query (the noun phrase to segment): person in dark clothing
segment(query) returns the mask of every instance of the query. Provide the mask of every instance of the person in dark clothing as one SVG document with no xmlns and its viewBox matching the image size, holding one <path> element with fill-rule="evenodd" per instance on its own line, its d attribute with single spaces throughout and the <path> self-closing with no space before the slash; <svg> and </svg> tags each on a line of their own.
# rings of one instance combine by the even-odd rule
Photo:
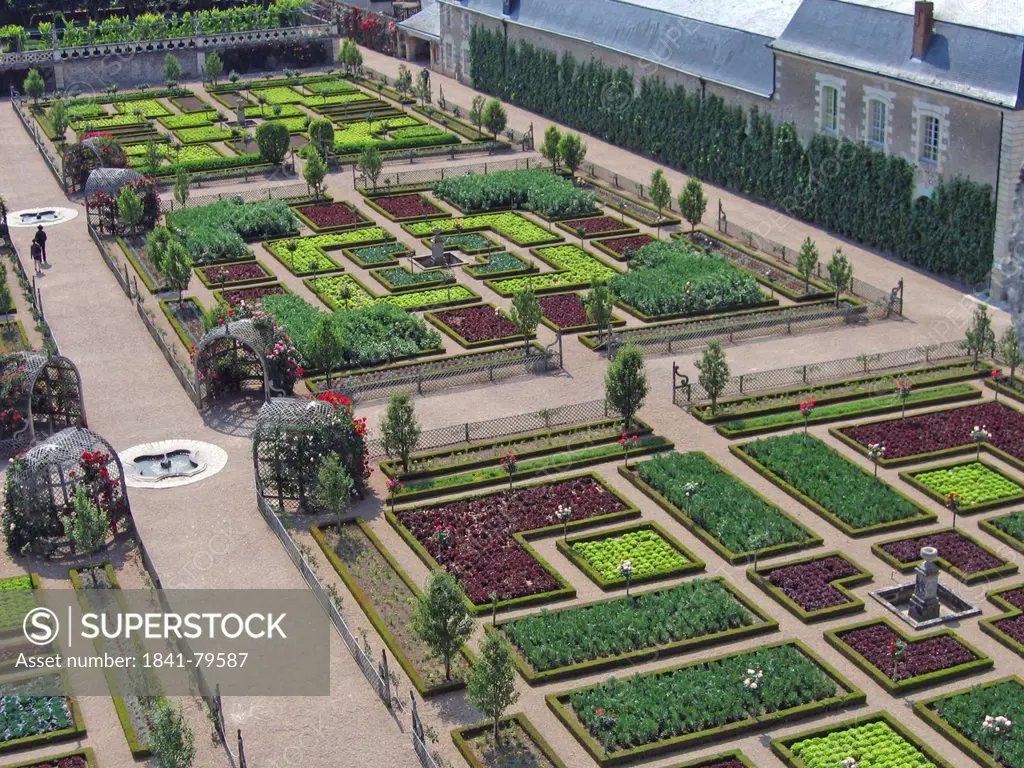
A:
<svg viewBox="0 0 1024 768">
<path fill-rule="evenodd" d="M 33 261 L 36 274 L 42 274 L 42 250 L 40 245 L 37 241 L 33 240 L 31 247 L 31 254 Z"/>
<path fill-rule="evenodd" d="M 44 229 L 43 225 L 38 225 L 37 231 L 34 237 L 33 242 L 39 245 L 41 253 L 42 262 L 48 265 L 46 247 L 47 236 Z"/>
</svg>

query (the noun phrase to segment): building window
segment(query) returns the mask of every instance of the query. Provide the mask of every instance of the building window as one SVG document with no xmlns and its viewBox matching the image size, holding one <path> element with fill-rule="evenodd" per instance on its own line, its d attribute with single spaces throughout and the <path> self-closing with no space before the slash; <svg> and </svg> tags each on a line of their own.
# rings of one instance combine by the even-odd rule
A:
<svg viewBox="0 0 1024 768">
<path fill-rule="evenodd" d="M 921 160 L 927 162 L 938 163 L 940 154 L 941 123 L 939 117 L 932 115 L 925 115 L 922 122 L 921 155 Z"/>
<path fill-rule="evenodd" d="M 887 118 L 887 107 L 886 103 L 880 100 L 871 100 L 869 103 L 869 143 L 875 147 L 881 149 L 885 148 L 886 140 Z"/>
<path fill-rule="evenodd" d="M 453 49 L 452 44 L 449 42 L 445 44 L 445 65 L 449 68 L 454 68 L 453 53 Z"/>
<path fill-rule="evenodd" d="M 839 89 L 830 85 L 826 85 L 821 88 L 822 110 L 822 116 L 821 127 L 823 131 L 830 133 L 837 133 L 839 126 Z"/>
<path fill-rule="evenodd" d="M 463 31 L 468 34 L 470 31 L 470 18 L 468 13 L 463 13 Z"/>
</svg>

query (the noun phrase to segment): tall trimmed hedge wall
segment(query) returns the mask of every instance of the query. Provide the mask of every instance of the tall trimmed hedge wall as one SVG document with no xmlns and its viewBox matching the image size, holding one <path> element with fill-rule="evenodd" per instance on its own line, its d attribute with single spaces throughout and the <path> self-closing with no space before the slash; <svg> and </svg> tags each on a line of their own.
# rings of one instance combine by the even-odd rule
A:
<svg viewBox="0 0 1024 768">
<path fill-rule="evenodd" d="M 804 148 L 790 123 L 776 125 L 765 113 L 727 105 L 722 98 L 667 85 L 661 78 L 643 78 L 637 87 L 626 68 L 615 69 L 597 61 L 579 62 L 569 53 L 559 54 L 521 41 L 505 44 L 501 33 L 474 27 L 471 37 L 471 74 L 474 87 L 534 112 L 675 167 L 711 183 L 755 197 L 790 214 L 944 276 L 975 283 L 984 280 L 992 268 L 995 212 L 992 186 L 959 179 L 940 184 L 931 198 L 913 201 L 914 167 L 902 158 L 874 151 L 859 143 L 818 135 Z"/>
</svg>

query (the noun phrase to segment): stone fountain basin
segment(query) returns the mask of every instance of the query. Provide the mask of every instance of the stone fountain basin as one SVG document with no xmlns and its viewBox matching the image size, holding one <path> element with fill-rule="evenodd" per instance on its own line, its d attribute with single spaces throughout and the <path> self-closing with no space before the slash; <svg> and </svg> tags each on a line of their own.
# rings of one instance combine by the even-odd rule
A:
<svg viewBox="0 0 1024 768">
<path fill-rule="evenodd" d="M 227 452 L 215 444 L 185 439 L 168 439 L 134 446 L 119 453 L 127 486 L 136 488 L 169 489 L 201 481 L 223 469 L 227 461 Z M 161 467 L 161 463 L 170 461 L 171 467 Z"/>
<path fill-rule="evenodd" d="M 981 609 L 970 603 L 942 584 L 937 584 L 937 597 L 941 608 L 937 618 L 924 621 L 918 621 L 910 617 L 909 612 L 910 600 L 915 591 L 916 585 L 912 582 L 898 585 L 868 593 L 876 600 L 903 621 L 915 629 L 924 629 L 956 621 L 981 614 Z"/>
<path fill-rule="evenodd" d="M 167 479 L 179 477 L 191 477 L 204 471 L 208 467 L 199 454 L 187 449 L 179 449 L 165 453 L 141 455 L 137 456 L 131 461 L 131 465 L 135 472 L 138 479 L 159 482 Z"/>
</svg>

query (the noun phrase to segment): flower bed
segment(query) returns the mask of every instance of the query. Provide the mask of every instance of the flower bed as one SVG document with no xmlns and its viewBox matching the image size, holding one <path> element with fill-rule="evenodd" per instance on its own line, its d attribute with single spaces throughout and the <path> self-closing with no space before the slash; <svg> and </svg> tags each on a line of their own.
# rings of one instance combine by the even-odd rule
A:
<svg viewBox="0 0 1024 768">
<path fill-rule="evenodd" d="M 730 450 L 758 472 L 848 535 L 858 536 L 934 521 L 937 515 L 920 506 L 815 437 L 800 433 L 766 438 L 738 446 L 730 446 Z"/>
<path fill-rule="evenodd" d="M 222 288 L 264 282 L 276 279 L 275 275 L 260 262 L 252 260 L 237 262 L 229 262 L 211 266 L 197 267 L 195 271 L 203 284 L 209 288 Z"/>
<path fill-rule="evenodd" d="M 399 242 L 390 242 L 376 245 L 343 249 L 343 254 L 359 266 L 365 268 L 396 266 L 399 258 L 413 255 L 413 251 L 404 244 Z"/>
<path fill-rule="evenodd" d="M 607 280 L 617 273 L 612 267 L 587 251 L 575 245 L 564 245 L 532 249 L 532 254 L 552 267 L 556 271 L 522 277 L 489 280 L 484 283 L 501 296 L 511 296 L 518 291 L 529 288 L 536 293 L 548 293 L 587 288 L 594 282 Z"/>
<path fill-rule="evenodd" d="M 500 171 L 483 174 L 469 174 L 443 180 L 434 185 L 433 190 L 437 196 L 449 200 L 463 210 L 490 210 L 514 207 L 527 207 L 550 219 L 588 214 L 595 210 L 594 194 L 578 189 L 572 181 L 542 169 Z"/>
<path fill-rule="evenodd" d="M 681 454 L 675 452 L 638 463 L 628 470 L 620 467 L 620 473 L 657 502 L 680 522 L 732 564 L 743 562 L 756 552 L 762 555 L 773 555 L 819 544 L 821 540 L 780 509 L 773 505 L 736 477 L 725 470 L 705 454 L 697 452 Z M 691 497 L 687 497 L 687 484 L 697 484 L 697 489 Z"/>
<path fill-rule="evenodd" d="M 621 261 L 627 261 L 633 258 L 642 247 L 657 241 L 654 237 L 644 233 L 635 235 L 602 239 L 595 242 L 595 247 Z"/>
<path fill-rule="evenodd" d="M 478 279 L 503 277 L 522 274 L 537 270 L 531 263 L 507 251 L 500 251 L 478 258 L 477 263 L 464 265 L 463 269 L 466 274 Z"/>
<path fill-rule="evenodd" d="M 990 601 L 1006 613 L 989 619 L 984 619 L 980 622 L 982 630 L 1024 658 L 1024 584 L 1017 584 L 1012 586 L 990 592 L 986 595 Z"/>
<path fill-rule="evenodd" d="M 630 583 L 636 584 L 702 570 L 705 564 L 655 522 L 643 522 L 556 542 L 559 551 L 584 571 L 586 575 L 604 590 L 625 585 L 627 581 L 621 571 L 621 563 L 629 561 L 632 567 Z"/>
<path fill-rule="evenodd" d="M 490 230 L 520 246 L 533 246 L 562 241 L 562 237 L 549 232 L 516 212 L 506 211 L 505 212 L 474 215 L 457 218 L 447 218 L 403 224 L 403 228 L 415 237 L 427 237 L 433 235 L 435 228 L 445 233 Z"/>
<path fill-rule="evenodd" d="M 397 195 L 367 198 L 366 203 L 393 221 L 401 222 L 425 219 L 446 217 L 451 216 L 423 195 L 418 193 L 410 193 Z"/>
<path fill-rule="evenodd" d="M 915 472 L 900 473 L 900 477 L 940 503 L 946 503 L 951 493 L 961 499 L 958 511 L 962 514 L 975 513 L 1018 502 L 1024 499 L 1024 488 L 1005 473 L 980 461 L 945 465 Z"/>
<path fill-rule="evenodd" d="M 979 763 L 986 766 L 1016 768 L 1024 764 L 1024 739 L 1020 738 L 1018 729 L 1024 724 L 1024 681 L 1017 677 L 1009 677 L 916 703 L 913 708 L 917 714 Z"/>
<path fill-rule="evenodd" d="M 11 577 L 0 580 L 0 633 L 5 634 L 12 632 L 21 634 L 24 619 L 27 613 L 38 606 L 37 596 L 35 591 L 39 586 L 38 578 L 33 574 Z"/>
<path fill-rule="evenodd" d="M 491 304 L 482 304 L 476 306 L 426 313 L 425 318 L 464 347 L 469 348 L 513 342 L 522 339 L 513 323 Z"/>
<path fill-rule="evenodd" d="M 546 697 L 549 705 L 589 753 L 601 765 L 636 760 L 709 741 L 731 738 L 751 729 L 807 717 L 864 700 L 865 696 L 800 643 L 791 641 L 631 676 L 628 680 L 611 679 L 591 686 Z M 759 681 L 753 689 L 743 684 L 752 677 Z"/>
<path fill-rule="evenodd" d="M 953 768 L 916 739 L 908 730 L 887 712 L 883 711 L 870 715 L 773 740 L 771 750 L 791 768 L 847 768 L 843 761 L 853 756 L 863 768 Z"/>
<path fill-rule="evenodd" d="M 872 677 L 891 695 L 901 695 L 915 689 L 942 684 L 958 677 L 992 668 L 994 662 L 978 650 L 964 642 L 950 629 L 923 636 L 908 637 L 897 630 L 887 619 L 874 619 L 852 626 L 839 628 L 825 633 L 825 640 Z"/>
<path fill-rule="evenodd" d="M 490 721 L 452 731 L 452 740 L 471 768 L 566 768 L 549 744 L 536 730 L 523 712 L 500 719 L 501 741 L 496 744 L 493 737 L 493 725 Z"/>
<path fill-rule="evenodd" d="M 871 581 L 871 574 L 841 553 L 831 552 L 806 558 L 778 566 L 747 570 L 748 578 L 802 620 L 806 622 L 828 619 L 862 610 L 865 603 L 851 593 L 850 588 Z"/>
<path fill-rule="evenodd" d="M 541 295 L 538 299 L 542 313 L 541 322 L 556 332 L 572 333 L 598 330 L 588 317 L 582 297 L 577 293 L 563 293 L 561 294 Z M 613 315 L 610 325 L 615 326 L 625 325 L 625 321 Z"/>
<path fill-rule="evenodd" d="M 1020 552 L 1024 552 L 1024 511 L 1018 510 L 1005 515 L 980 521 L 979 527 L 983 530 Z"/>
<path fill-rule="evenodd" d="M 625 224 L 620 220 L 607 216 L 594 216 L 596 217 L 579 218 L 560 221 L 556 225 L 571 235 L 579 236 L 579 230 L 583 230 L 585 238 L 615 235 L 624 235 L 638 232 L 638 228 L 634 226 Z"/>
<path fill-rule="evenodd" d="M 443 235 L 439 236 L 446 251 L 459 251 L 468 255 L 473 255 L 494 252 L 502 250 L 502 246 L 488 236 L 478 232 L 471 232 Z M 422 241 L 425 246 L 430 247 L 433 238 L 423 238 Z"/>
<path fill-rule="evenodd" d="M 1019 466 L 1024 466 L 1024 414 L 1002 403 L 987 402 L 983 404 L 930 412 L 901 419 L 889 419 L 832 430 L 836 436 L 863 452 L 870 443 L 881 443 L 886 446 L 885 465 L 908 463 L 950 454 L 969 452 L 977 448 L 969 436 L 976 425 L 984 425 L 992 435 L 990 442 L 983 444 L 982 450 L 992 452 Z"/>
<path fill-rule="evenodd" d="M 371 276 L 387 289 L 392 292 L 400 292 L 455 283 L 455 279 L 451 272 L 439 269 L 419 271 L 414 272 L 404 265 L 371 270 Z"/>
<path fill-rule="evenodd" d="M 872 551 L 887 563 L 904 572 L 912 570 L 921 562 L 920 551 L 922 547 L 935 547 L 938 551 L 937 564 L 957 579 L 967 584 L 986 579 L 1016 573 L 1018 569 L 1017 565 L 1006 561 L 965 533 L 958 530 L 945 530 L 913 537 L 872 544 Z"/>
<path fill-rule="evenodd" d="M 345 311 L 370 306 L 377 303 L 388 303 L 408 311 L 428 310 L 432 308 L 476 303 L 480 297 L 468 288 L 459 284 L 451 284 L 441 288 L 418 290 L 383 296 L 378 296 L 372 293 L 359 281 L 350 274 L 307 278 L 304 284 L 333 311 Z"/>
<path fill-rule="evenodd" d="M 527 538 L 562 530 L 555 513 L 559 505 L 571 506 L 575 515 L 569 526 L 575 527 L 638 516 L 639 511 L 594 475 L 580 475 L 574 477 L 519 487 L 512 491 L 493 492 L 426 507 L 386 513 L 390 521 L 430 567 L 445 567 L 457 577 L 474 609 L 486 611 L 490 606 L 490 592 L 497 593 L 499 607 L 519 606 L 560 597 L 574 597 L 575 591 L 558 577 L 557 573 L 535 555 L 527 543 Z M 449 532 L 447 537 L 437 536 L 438 530 Z"/>
<path fill-rule="evenodd" d="M 762 615 L 723 579 L 698 579 L 669 588 L 561 609 L 504 621 L 486 630 L 504 635 L 515 649 L 517 666 L 529 683 L 534 684 L 574 675 L 586 674 L 673 654 L 774 630 L 778 624 Z"/>
<path fill-rule="evenodd" d="M 256 303 L 268 296 L 285 294 L 289 292 L 285 285 L 279 283 L 224 290 L 213 292 L 216 299 L 235 309 L 242 303 Z"/>
<path fill-rule="evenodd" d="M 364 226 L 372 222 L 348 202 L 341 201 L 332 203 L 309 205 L 297 207 L 295 211 L 299 218 L 317 232 L 346 229 Z"/>
</svg>

